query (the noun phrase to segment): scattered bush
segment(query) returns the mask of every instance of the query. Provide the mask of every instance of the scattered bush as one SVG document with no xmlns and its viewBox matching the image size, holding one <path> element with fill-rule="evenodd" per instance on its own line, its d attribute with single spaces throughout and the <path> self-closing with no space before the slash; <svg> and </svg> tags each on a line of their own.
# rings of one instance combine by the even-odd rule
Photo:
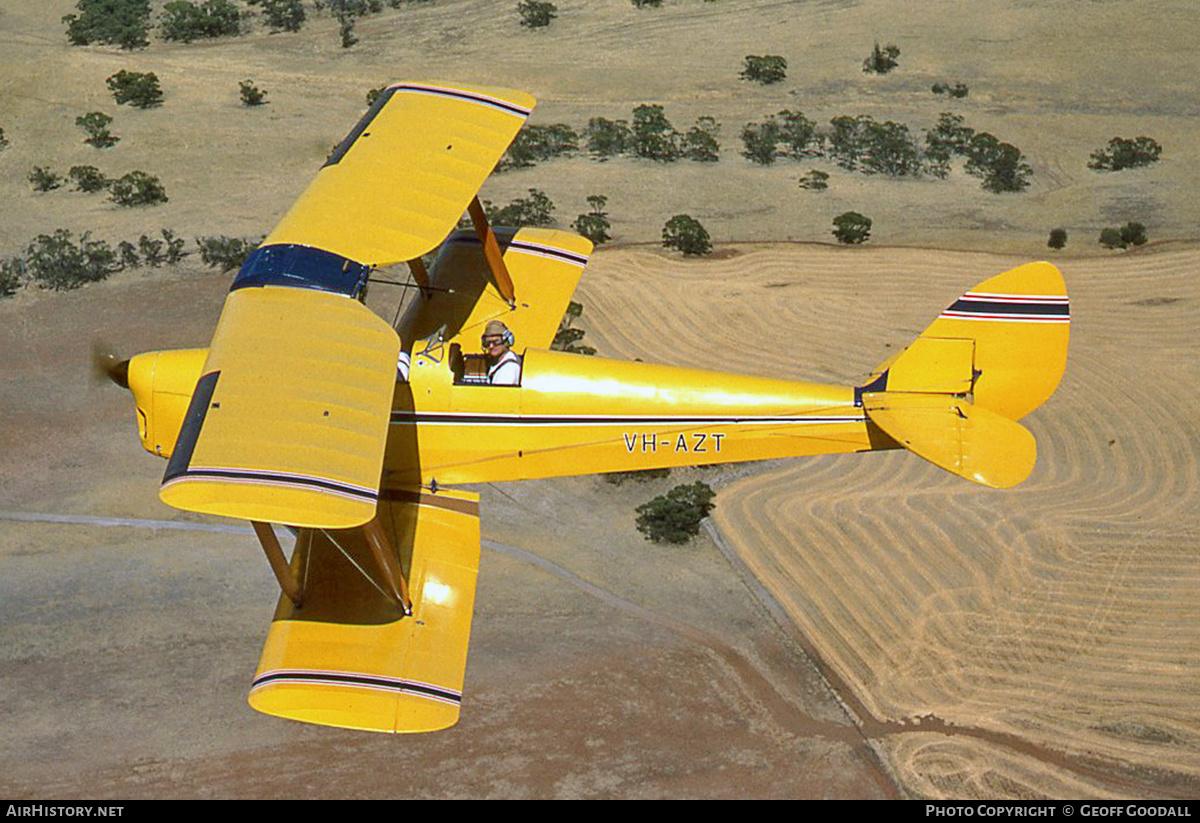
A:
<svg viewBox="0 0 1200 823">
<path fill-rule="evenodd" d="M 932 92 L 937 95 L 945 94 L 955 98 L 964 98 L 968 96 L 969 90 L 965 84 L 961 83 L 956 83 L 952 88 L 949 84 L 941 83 L 935 83 L 932 87 Z"/>
<path fill-rule="evenodd" d="M 608 199 L 600 195 L 593 195 L 586 198 L 591 209 L 588 213 L 580 214 L 571 225 L 577 232 L 590 240 L 593 244 L 598 245 L 611 239 L 609 232 L 611 225 L 607 214 L 604 210 Z"/>
<path fill-rule="evenodd" d="M 28 176 L 28 180 L 35 191 L 42 192 L 50 191 L 61 187 L 63 183 L 62 177 L 58 174 L 44 167 L 34 167 Z"/>
<path fill-rule="evenodd" d="M 548 26 L 557 15 L 557 8 L 553 3 L 540 0 L 522 0 L 517 7 L 520 18 L 520 25 L 524 27 L 534 29 Z"/>
<path fill-rule="evenodd" d="M 1066 230 L 1062 228 L 1056 228 L 1051 230 L 1047 244 L 1050 249 L 1061 250 L 1067 244 L 1068 234 Z"/>
<path fill-rule="evenodd" d="M 72 45 L 87 45 L 94 42 L 117 45 L 124 49 L 144 48 L 148 43 L 147 34 L 150 12 L 150 0 L 80 0 L 75 6 L 80 13 L 67 15 L 61 19 L 67 24 L 67 36 Z"/>
<path fill-rule="evenodd" d="M 1107 148 L 1093 152 L 1088 164 L 1089 168 L 1100 171 L 1115 171 L 1146 166 L 1158 162 L 1163 147 L 1154 140 L 1143 135 L 1134 139 L 1115 137 L 1110 140 Z"/>
<path fill-rule="evenodd" d="M 489 222 L 497 226 L 548 226 L 554 224 L 553 212 L 555 207 L 549 197 L 542 190 L 531 188 L 527 198 L 518 198 L 507 205 L 498 209 L 493 209 L 489 201 L 484 203 Z"/>
<path fill-rule="evenodd" d="M 626 480 L 642 483 L 660 479 L 664 479 L 670 475 L 670 468 L 651 469 L 610 472 L 602 475 L 605 481 L 613 485 L 622 485 Z"/>
<path fill-rule="evenodd" d="M 684 544 L 699 533 L 700 523 L 711 511 L 715 494 L 709 485 L 702 482 L 687 485 L 680 485 L 642 505 L 637 506 L 636 528 L 645 535 L 648 540 L 676 544 Z"/>
<path fill-rule="evenodd" d="M 128 103 L 136 107 L 146 109 L 161 105 L 162 93 L 157 76 L 152 72 L 141 73 L 122 70 L 107 78 L 106 83 L 112 92 L 118 105 Z"/>
<path fill-rule="evenodd" d="M 780 82 L 786 78 L 787 62 L 784 57 L 775 55 L 758 56 L 748 55 L 744 58 L 744 66 L 739 76 L 743 79 L 752 81 L 767 85 Z"/>
<path fill-rule="evenodd" d="M 85 131 L 88 135 L 84 142 L 98 149 L 108 148 L 119 142 L 120 138 L 112 134 L 107 127 L 112 121 L 112 117 L 100 112 L 91 112 L 87 114 L 77 117 L 75 121 L 76 125 Z"/>
<path fill-rule="evenodd" d="M 77 288 L 87 283 L 103 280 L 120 268 L 117 254 L 106 242 L 90 240 L 90 233 L 84 232 L 76 245 L 69 230 L 59 229 L 52 235 L 40 235 L 26 248 L 24 265 L 30 279 L 54 290 L 67 290 Z"/>
<path fill-rule="evenodd" d="M 711 240 L 709 234 L 700 223 L 689 215 L 681 214 L 673 217 L 665 224 L 662 233 L 664 247 L 673 248 L 681 252 L 686 256 L 698 256 L 710 254 L 712 250 Z"/>
<path fill-rule="evenodd" d="M 892 43 L 881 49 L 879 43 L 875 42 L 872 54 L 863 61 L 863 72 L 873 74 L 885 74 L 898 66 L 898 58 L 901 50 Z"/>
<path fill-rule="evenodd" d="M 72 167 L 68 172 L 68 176 L 74 184 L 77 191 L 91 193 L 108 188 L 112 182 L 94 166 L 86 165 Z"/>
<path fill-rule="evenodd" d="M 879 123 L 864 115 L 859 117 L 840 116 L 831 120 L 833 130 L 829 136 L 830 155 L 841 167 L 869 174 L 881 173 L 893 176 L 919 176 L 924 169 L 924 160 L 920 147 L 905 125 L 889 121 Z"/>
<path fill-rule="evenodd" d="M 661 7 L 662 3 L 662 0 L 631 0 L 632 4 L 637 8 L 656 7 Z"/>
<path fill-rule="evenodd" d="M 18 257 L 0 260 L 0 298 L 12 296 L 23 284 L 27 278 L 25 261 Z"/>
<path fill-rule="evenodd" d="M 161 229 L 162 240 L 153 239 L 145 235 L 141 236 L 138 243 L 138 249 L 142 256 L 143 264 L 153 267 L 157 267 L 164 264 L 175 264 L 188 254 L 184 249 L 185 241 L 181 238 L 176 237 L 172 231 L 165 229 Z"/>
<path fill-rule="evenodd" d="M 262 105 L 266 105 L 266 92 L 256 87 L 250 79 L 239 82 L 239 90 L 241 101 L 244 106 L 250 107 Z"/>
<path fill-rule="evenodd" d="M 165 4 L 159 23 L 160 30 L 164 39 L 189 43 L 202 38 L 213 38 L 238 35 L 241 30 L 241 15 L 237 7 L 227 0 L 206 0 L 201 4 L 184 0 L 173 0 Z"/>
<path fill-rule="evenodd" d="M 265 19 L 269 27 L 274 31 L 298 32 L 307 18 L 301 0 L 263 0 L 262 5 Z"/>
<path fill-rule="evenodd" d="M 525 125 L 510 145 L 497 167 L 498 172 L 516 168 L 532 167 L 536 162 L 548 160 L 577 150 L 579 135 L 567 124 L 555 124 L 545 126 Z"/>
<path fill-rule="evenodd" d="M 987 132 L 974 134 L 967 148 L 967 162 L 965 168 L 967 173 L 982 178 L 982 188 L 995 193 L 1018 192 L 1029 186 L 1029 178 L 1033 172 L 1032 168 L 1025 162 L 1020 150 L 1010 144 L 1004 143 Z"/>
<path fill-rule="evenodd" d="M 869 239 L 872 222 L 868 217 L 852 211 L 841 214 L 833 219 L 834 228 L 833 234 L 840 243 L 847 244 L 860 244 Z"/>
<path fill-rule="evenodd" d="M 261 242 L 246 238 L 231 237 L 222 235 L 201 237 L 196 239 L 202 261 L 207 265 L 214 268 L 220 268 L 222 273 L 240 269 L 246 258 Z"/>
<path fill-rule="evenodd" d="M 579 343 L 585 334 L 584 330 L 573 327 L 573 322 L 581 316 L 583 308 L 581 303 L 570 301 L 558 328 L 550 348 L 555 350 L 588 355 L 594 355 L 597 351 L 592 347 Z"/>
<path fill-rule="evenodd" d="M 802 176 L 799 180 L 799 187 L 803 189 L 817 191 L 825 191 L 828 187 L 828 174 L 819 170 L 812 170 L 806 175 Z"/>
<path fill-rule="evenodd" d="M 6 136 L 3 128 L 0 128 L 0 152 L 9 147 L 10 142 Z"/>
<path fill-rule="evenodd" d="M 1118 228 L 1106 228 L 1102 230 L 1099 240 L 1100 244 L 1110 249 L 1115 248 L 1125 249 L 1131 246 L 1139 246 L 1144 244 L 1148 241 L 1145 226 L 1137 222 L 1128 222 L 1125 226 Z"/>
<path fill-rule="evenodd" d="M 717 137 L 720 127 L 714 117 L 705 115 L 697 118 L 695 125 L 682 137 L 680 148 L 682 155 L 687 159 L 698 162 L 718 162 L 720 146 Z"/>
<path fill-rule="evenodd" d="M 110 190 L 110 199 L 122 207 L 129 207 L 155 205 L 169 201 L 165 190 L 158 178 L 141 171 L 132 171 L 111 183 Z"/>
</svg>

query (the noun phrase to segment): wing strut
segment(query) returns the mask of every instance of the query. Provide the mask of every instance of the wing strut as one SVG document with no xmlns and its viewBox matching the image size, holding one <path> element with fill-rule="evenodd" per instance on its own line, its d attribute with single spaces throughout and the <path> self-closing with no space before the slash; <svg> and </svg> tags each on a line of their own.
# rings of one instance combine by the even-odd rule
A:
<svg viewBox="0 0 1200 823">
<path fill-rule="evenodd" d="M 363 534 L 390 591 L 391 596 L 395 599 L 405 615 L 412 615 L 412 603 L 407 584 L 396 554 L 376 518 L 363 525 Z"/>
<path fill-rule="evenodd" d="M 515 308 L 515 291 L 513 283 L 506 266 L 494 232 L 489 223 L 477 195 L 472 200 L 468 208 L 468 212 L 484 251 L 484 255 L 499 291 L 510 307 Z"/>
<path fill-rule="evenodd" d="M 283 592 L 297 608 L 303 606 L 303 586 L 292 572 L 272 527 L 268 524 L 258 521 L 251 521 L 252 525 L 277 580 Z M 297 551 L 301 548 L 299 541 L 311 539 L 311 530 L 304 529 L 299 532 Z"/>
</svg>

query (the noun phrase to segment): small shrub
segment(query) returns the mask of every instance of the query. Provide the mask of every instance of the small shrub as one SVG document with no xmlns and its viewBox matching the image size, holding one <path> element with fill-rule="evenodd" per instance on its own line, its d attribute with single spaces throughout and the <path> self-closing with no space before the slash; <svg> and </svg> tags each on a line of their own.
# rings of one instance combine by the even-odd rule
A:
<svg viewBox="0 0 1200 823">
<path fill-rule="evenodd" d="M 611 225 L 607 214 L 604 210 L 608 199 L 600 195 L 593 195 L 586 198 L 591 209 L 588 213 L 580 214 L 571 226 L 580 234 L 587 238 L 595 245 L 599 245 L 611 239 L 609 232 Z"/>
<path fill-rule="evenodd" d="M 661 7 L 662 4 L 662 0 L 631 0 L 632 4 L 637 8 L 657 7 Z"/>
<path fill-rule="evenodd" d="M 819 191 L 825 191 L 828 187 L 828 174 L 819 170 L 812 170 L 806 175 L 802 176 L 799 180 L 799 187 L 806 190 Z"/>
<path fill-rule="evenodd" d="M 349 16 L 342 16 L 340 19 L 340 40 L 342 48 L 349 48 L 359 42 L 358 38 L 353 34 L 355 23 L 354 18 Z"/>
<path fill-rule="evenodd" d="M 58 188 L 63 185 L 63 178 L 58 174 L 45 167 L 34 167 L 27 177 L 34 191 L 43 192 L 50 191 Z"/>
<path fill-rule="evenodd" d="M 10 142 L 6 136 L 3 128 L 0 128 L 0 151 L 4 150 L 10 146 Z"/>
<path fill-rule="evenodd" d="M 713 507 L 714 491 L 702 481 L 693 484 L 676 486 L 667 493 L 637 507 L 636 527 L 650 541 L 684 544 L 699 533 L 701 521 L 707 516 Z"/>
<path fill-rule="evenodd" d="M 662 233 L 664 247 L 676 249 L 686 256 L 700 256 L 710 254 L 712 250 L 711 240 L 709 234 L 700 223 L 689 215 L 681 214 L 673 217 L 665 224 Z"/>
<path fill-rule="evenodd" d="M 937 95 L 941 95 L 945 94 L 958 99 L 967 97 L 969 93 L 969 89 L 964 83 L 956 83 L 953 87 L 948 84 L 942 83 L 935 83 L 932 87 L 932 92 Z"/>
<path fill-rule="evenodd" d="M 1066 230 L 1062 228 L 1056 228 L 1051 230 L 1047 244 L 1050 249 L 1061 250 L 1067 244 L 1068 234 Z"/>
<path fill-rule="evenodd" d="M 865 59 L 863 65 L 863 72 L 873 74 L 885 74 L 898 66 L 898 58 L 901 50 L 892 43 L 883 48 L 876 42 L 870 56 Z"/>
<path fill-rule="evenodd" d="M 557 15 L 557 8 L 553 3 L 540 0 L 522 0 L 517 7 L 520 18 L 520 25 L 524 27 L 534 29 L 548 26 Z"/>
<path fill-rule="evenodd" d="M 27 278 L 25 261 L 18 257 L 0 260 L 0 297 L 8 297 L 13 295 L 23 284 Z"/>
<path fill-rule="evenodd" d="M 1100 171 L 1118 171 L 1123 169 L 1147 166 L 1157 162 L 1161 156 L 1162 146 L 1149 137 L 1141 136 L 1134 139 L 1115 137 L 1111 140 L 1106 148 L 1093 152 L 1088 163 L 1089 168 Z"/>
<path fill-rule="evenodd" d="M 301 0 L 263 0 L 262 4 L 264 16 L 269 27 L 274 31 L 298 32 L 307 18 Z"/>
<path fill-rule="evenodd" d="M 200 237 L 196 239 L 202 261 L 207 265 L 214 268 L 219 268 L 224 273 L 239 269 L 245 261 L 246 257 L 257 247 L 259 242 L 248 238 L 240 238 L 221 235 Z"/>
<path fill-rule="evenodd" d="M 119 105 L 128 103 L 136 107 L 145 109 L 160 106 L 162 101 L 162 93 L 157 76 L 152 72 L 143 73 L 122 70 L 107 78 L 106 84 L 113 93 L 116 101 Z"/>
<path fill-rule="evenodd" d="M 90 233 L 84 232 L 76 245 L 69 230 L 59 229 L 52 235 L 39 235 L 27 248 L 25 254 L 25 266 L 30 279 L 54 290 L 67 290 L 77 288 L 87 283 L 103 280 L 120 268 L 117 254 L 106 242 L 90 240 Z"/>
<path fill-rule="evenodd" d="M 99 191 L 108 188 L 112 182 L 94 166 L 86 165 L 72 167 L 68 172 L 68 176 L 75 186 L 75 190 L 88 193 Z"/>
<path fill-rule="evenodd" d="M 150 0 L 80 0 L 75 6 L 80 13 L 67 15 L 61 19 L 67 26 L 67 36 L 72 45 L 87 45 L 94 42 L 117 45 L 124 49 L 144 48 L 148 43 L 147 35 L 150 13 Z"/>
<path fill-rule="evenodd" d="M 250 79 L 239 82 L 239 89 L 241 101 L 244 106 L 250 107 L 262 105 L 266 104 L 266 92 L 256 87 Z"/>
<path fill-rule="evenodd" d="M 108 148 L 119 142 L 120 138 L 112 134 L 107 127 L 112 121 L 112 117 L 100 112 L 91 112 L 76 118 L 75 123 L 88 134 L 84 142 L 98 149 Z"/>
<path fill-rule="evenodd" d="M 237 7 L 227 0 L 206 0 L 201 4 L 180 0 L 174 0 L 165 4 L 159 22 L 160 30 L 164 39 L 189 43 L 199 39 L 239 35 L 241 30 L 241 15 Z"/>
<path fill-rule="evenodd" d="M 780 82 L 786 78 L 787 62 L 784 57 L 776 55 L 767 55 L 763 56 L 747 55 L 744 59 L 744 66 L 739 76 L 743 79 L 768 85 Z"/>
<path fill-rule="evenodd" d="M 833 234 L 840 243 L 847 244 L 860 244 L 869 239 L 872 221 L 863 215 L 852 211 L 841 214 L 833 219 L 834 228 Z"/>
<path fill-rule="evenodd" d="M 143 234 L 138 241 L 138 248 L 144 264 L 151 267 L 156 267 L 166 264 L 175 264 L 188 254 L 184 249 L 185 241 L 177 236 L 171 230 L 161 229 L 161 240 L 153 239 Z"/>
<path fill-rule="evenodd" d="M 117 204 L 124 207 L 146 206 L 169 202 L 164 188 L 158 178 L 141 171 L 132 171 L 111 183 L 110 190 L 110 199 Z"/>
<path fill-rule="evenodd" d="M 1130 222 L 1119 228 L 1106 228 L 1101 231 L 1099 243 L 1107 248 L 1118 248 L 1123 249 L 1133 246 L 1139 246 L 1144 244 L 1148 241 L 1145 226 L 1137 222 Z"/>
<path fill-rule="evenodd" d="M 655 480 L 664 479 L 670 475 L 670 468 L 658 468 L 652 469 L 609 472 L 602 475 L 603 479 L 610 484 L 619 486 L 628 481 L 633 481 L 639 483 L 645 483 Z"/>
</svg>

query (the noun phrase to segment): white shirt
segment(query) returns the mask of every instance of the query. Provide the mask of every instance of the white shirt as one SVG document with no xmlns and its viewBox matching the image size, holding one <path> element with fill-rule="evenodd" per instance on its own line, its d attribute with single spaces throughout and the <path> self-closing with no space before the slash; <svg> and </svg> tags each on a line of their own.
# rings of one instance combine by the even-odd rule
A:
<svg viewBox="0 0 1200 823">
<path fill-rule="evenodd" d="M 505 385 L 516 386 L 520 384 L 521 366 L 521 359 L 511 351 L 507 351 L 488 370 L 488 383 L 494 385 Z"/>
</svg>

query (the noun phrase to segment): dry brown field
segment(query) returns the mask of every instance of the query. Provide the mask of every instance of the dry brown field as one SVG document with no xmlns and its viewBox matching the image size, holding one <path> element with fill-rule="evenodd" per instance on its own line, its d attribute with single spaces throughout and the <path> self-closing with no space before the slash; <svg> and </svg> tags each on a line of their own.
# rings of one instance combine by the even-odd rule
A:
<svg viewBox="0 0 1200 823">
<path fill-rule="evenodd" d="M 541 101 L 531 122 L 582 127 L 590 116 L 629 117 L 634 105 L 659 102 L 678 129 L 710 114 L 723 124 L 718 164 L 565 158 L 492 177 L 482 195 L 501 204 L 537 186 L 553 199 L 564 227 L 595 193 L 607 196 L 616 244 L 598 251 L 580 288 L 587 339 L 601 354 L 849 384 L 913 337 L 962 290 L 1013 265 L 1050 255 L 1067 277 L 1074 310 L 1070 363 L 1059 393 L 1025 421 L 1039 439 L 1039 464 L 1026 484 L 1005 493 L 973 487 L 901 452 L 689 472 L 657 486 L 612 486 L 595 477 L 483 487 L 485 552 L 463 723 L 450 733 L 403 740 L 305 727 L 255 715 L 242 701 L 275 595 L 266 568 L 246 534 L 89 522 L 86 517 L 222 525 L 169 512 L 154 497 L 161 464 L 140 452 L 125 398 L 87 383 L 86 347 L 97 335 L 131 351 L 205 344 L 230 278 L 204 270 L 195 256 L 173 270 L 132 270 L 73 294 L 26 290 L 0 304 L 0 510 L 77 517 L 69 523 L 0 520 L 0 795 L 23 797 L 1194 797 L 1200 794 L 1200 682 L 1195 324 L 1200 264 L 1200 152 L 1194 7 L 1184 0 L 1080 2 L 675 0 L 641 11 L 624 0 L 565 0 L 548 30 L 524 31 L 511 0 L 433 0 L 359 20 L 355 48 L 340 49 L 334 20 L 315 15 L 301 34 L 269 34 L 255 21 L 245 37 L 128 51 L 67 46 L 60 19 L 75 3 L 0 1 L 0 125 L 11 145 L 0 153 L 0 258 L 20 254 L 33 237 L 62 227 L 117 243 L 147 234 L 262 236 L 365 108 L 365 92 L 393 79 L 437 79 L 524 88 Z M 821 123 L 843 114 L 898 120 L 920 134 L 946 110 L 1022 149 L 1035 172 L 1026 193 L 993 196 L 957 167 L 947 180 L 863 177 L 821 160 L 756 167 L 740 155 L 740 127 L 787 107 Z M 720 492 L 710 532 L 682 551 L 653 548 L 632 529 L 632 507 L 680 479 L 707 478 Z M 171 201 L 155 208 L 120 209 L 96 194 L 30 191 L 29 169 L 94 164 L 113 177 L 138 168 L 161 177 Z M 1085 168 L 1089 154 L 1113 137 L 1145 135 L 1163 144 L 1163 161 L 1149 168 L 1104 175 Z M 664 221 L 682 211 L 701 219 L 716 241 L 713 259 L 685 261 L 655 248 Z M 161 109 L 116 107 L 103 80 L 120 69 L 157 72 L 166 95 Z M 873 218 L 872 240 L 861 249 L 826 246 L 833 215 L 853 208 Z M 788 80 L 762 88 L 737 79 L 745 54 L 786 55 Z M 1146 224 L 1151 246 L 1117 255 L 1097 245 L 1099 229 L 1132 220 Z M 120 144 L 103 152 L 84 145 L 74 117 L 94 109 L 110 113 Z M 859 69 L 874 40 L 901 47 L 900 69 L 880 78 Z M 241 107 L 236 83 L 248 77 L 269 93 L 267 107 Z M 799 190 L 797 177 L 814 167 L 831 173 L 826 193 Z M 929 92 L 933 82 L 967 83 L 970 97 L 952 102 Z M 1065 254 L 1045 248 L 1052 227 L 1070 232 Z"/>
</svg>

